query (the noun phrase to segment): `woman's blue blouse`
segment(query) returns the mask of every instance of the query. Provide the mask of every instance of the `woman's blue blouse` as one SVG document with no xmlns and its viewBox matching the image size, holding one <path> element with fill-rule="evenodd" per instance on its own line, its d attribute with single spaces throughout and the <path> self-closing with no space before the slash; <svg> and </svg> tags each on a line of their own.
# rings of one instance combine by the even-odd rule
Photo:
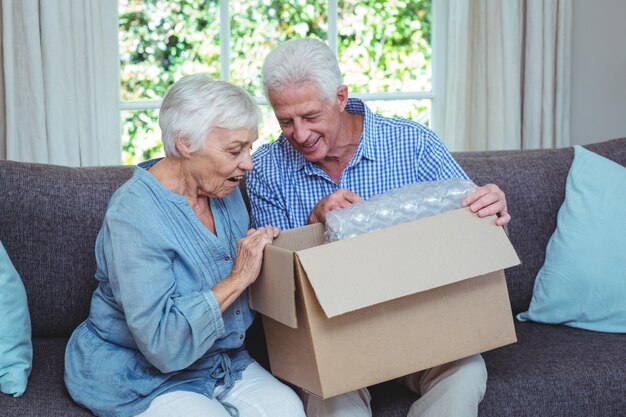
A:
<svg viewBox="0 0 626 417">
<path fill-rule="evenodd" d="M 238 240 L 244 236 L 249 226 L 249 218 L 239 189 L 222 199 L 209 199 L 215 222 L 216 235 L 210 232 L 195 215 L 184 196 L 170 192 L 147 170 L 137 167 L 131 178 L 113 194 L 95 245 L 97 288 L 92 298 L 89 317 L 73 333 L 67 346 L 65 360 L 65 383 L 74 400 L 101 416 L 131 416 L 145 410 L 157 395 L 174 390 L 187 390 L 211 396 L 217 384 L 232 385 L 252 359 L 244 348 L 245 333 L 253 318 L 245 291 L 223 314 L 211 288 L 231 273 Z"/>
</svg>

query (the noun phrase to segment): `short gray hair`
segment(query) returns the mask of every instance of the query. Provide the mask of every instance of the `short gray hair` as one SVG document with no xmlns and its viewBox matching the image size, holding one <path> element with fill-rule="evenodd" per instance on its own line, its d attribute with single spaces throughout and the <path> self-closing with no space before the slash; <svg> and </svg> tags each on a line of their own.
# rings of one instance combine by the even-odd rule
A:
<svg viewBox="0 0 626 417">
<path fill-rule="evenodd" d="M 163 99 L 159 114 L 159 125 L 162 131 L 162 139 L 164 151 L 167 156 L 179 156 L 176 146 L 176 140 L 177 136 L 184 138 L 187 142 L 191 153 L 200 150 L 204 145 L 207 136 L 214 128 L 218 127 L 230 130 L 246 129 L 251 131 L 257 129 L 261 116 L 260 110 L 254 99 L 242 89 L 227 82 L 214 80 L 205 74 L 196 74 L 183 77 L 172 85 Z"/>
<path fill-rule="evenodd" d="M 286 41 L 274 49 L 265 59 L 262 71 L 263 83 L 265 95 L 269 100 L 268 91 L 280 91 L 286 88 L 296 86 L 305 82 L 312 82 L 317 85 L 324 99 L 333 100 L 336 96 L 338 87 L 342 85 L 342 76 L 336 56 L 326 44 L 319 40 L 312 38 L 305 38 Z"/>
</svg>

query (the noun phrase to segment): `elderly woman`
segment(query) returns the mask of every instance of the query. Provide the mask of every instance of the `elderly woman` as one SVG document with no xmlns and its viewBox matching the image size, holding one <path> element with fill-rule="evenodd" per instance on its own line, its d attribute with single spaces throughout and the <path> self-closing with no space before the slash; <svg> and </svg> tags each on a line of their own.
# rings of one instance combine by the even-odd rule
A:
<svg viewBox="0 0 626 417">
<path fill-rule="evenodd" d="M 249 218 L 238 187 L 246 172 L 253 168 L 249 149 L 257 137 L 258 106 L 244 91 L 225 82 L 215 81 L 203 75 L 192 75 L 181 79 L 171 87 L 163 101 L 159 118 L 166 158 L 135 169 L 133 176 L 113 194 L 96 242 L 97 279 L 99 284 L 92 298 L 89 318 L 75 330 L 67 346 L 65 361 L 65 383 L 73 399 L 100 416 L 273 416 L 304 416 L 302 403 L 292 390 L 278 381 L 251 358 L 244 346 L 245 334 L 253 319 L 246 291 L 259 274 L 264 248 L 279 234 L 278 229 L 270 226 L 248 230 Z"/>
</svg>

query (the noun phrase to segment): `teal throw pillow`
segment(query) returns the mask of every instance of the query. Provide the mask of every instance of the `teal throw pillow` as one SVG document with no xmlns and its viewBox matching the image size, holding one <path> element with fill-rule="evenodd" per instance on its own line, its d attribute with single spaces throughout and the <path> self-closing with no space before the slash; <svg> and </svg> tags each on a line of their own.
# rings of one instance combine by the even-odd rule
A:
<svg viewBox="0 0 626 417">
<path fill-rule="evenodd" d="M 521 313 L 516 317 L 521 321 L 530 320 L 543 323 L 562 324 L 578 328 L 603 332 L 626 333 L 626 168 L 579 146 L 575 146 L 575 157 L 567 178 L 565 199 L 558 213 L 557 226 L 547 246 L 545 262 L 537 275 L 528 312 Z"/>
<path fill-rule="evenodd" d="M 26 296 L 25 288 L 4 247 L 0 241 L 0 391 L 18 398 L 25 392 L 32 365 L 32 358 L 31 325 Z"/>
</svg>

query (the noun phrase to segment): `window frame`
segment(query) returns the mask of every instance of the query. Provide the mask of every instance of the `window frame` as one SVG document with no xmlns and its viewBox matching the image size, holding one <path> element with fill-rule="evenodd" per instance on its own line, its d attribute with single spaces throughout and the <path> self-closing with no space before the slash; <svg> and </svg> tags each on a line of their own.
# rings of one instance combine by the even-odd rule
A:
<svg viewBox="0 0 626 417">
<path fill-rule="evenodd" d="M 349 96 L 358 98 L 366 102 L 375 100 L 380 101 L 411 100 L 431 100 L 431 112 L 430 121 L 432 131 L 441 132 L 445 121 L 445 94 L 446 36 L 447 28 L 446 24 L 447 8 L 447 2 L 432 0 L 431 6 L 432 18 L 431 61 L 432 72 L 431 91 L 414 92 L 353 93 Z M 220 0 L 220 79 L 229 82 L 230 66 L 230 0 Z M 328 0 L 328 44 L 333 51 L 337 52 L 337 0 Z M 152 110 L 160 108 L 161 100 L 120 100 L 120 112 L 132 110 Z M 265 97 L 255 97 L 256 102 L 260 105 L 269 105 Z"/>
</svg>

